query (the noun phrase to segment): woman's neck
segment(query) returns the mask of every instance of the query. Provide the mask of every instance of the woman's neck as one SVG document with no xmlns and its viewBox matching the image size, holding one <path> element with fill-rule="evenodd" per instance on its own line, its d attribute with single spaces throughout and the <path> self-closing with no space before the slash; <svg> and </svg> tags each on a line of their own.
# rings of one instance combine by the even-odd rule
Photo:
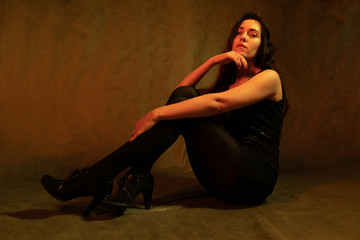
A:
<svg viewBox="0 0 360 240">
<path fill-rule="evenodd" d="M 235 82 L 228 88 L 230 89 L 234 87 L 238 86 L 244 83 L 259 72 L 261 71 L 261 69 L 256 67 L 253 65 L 250 66 L 249 65 L 247 69 L 241 68 L 237 73 Z"/>
<path fill-rule="evenodd" d="M 236 78 L 237 81 L 240 80 L 244 81 L 242 80 L 248 79 L 252 77 L 262 70 L 254 65 L 248 65 L 248 68 L 246 69 L 242 68 L 237 71 Z"/>
</svg>

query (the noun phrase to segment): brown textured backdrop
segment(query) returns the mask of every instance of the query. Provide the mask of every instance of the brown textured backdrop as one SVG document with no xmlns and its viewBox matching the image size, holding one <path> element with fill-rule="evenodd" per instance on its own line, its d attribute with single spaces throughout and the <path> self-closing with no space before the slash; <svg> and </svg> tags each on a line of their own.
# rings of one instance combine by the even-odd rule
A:
<svg viewBox="0 0 360 240">
<path fill-rule="evenodd" d="M 5 179 L 21 175 L 25 178 L 38 177 L 45 172 L 61 170 L 88 165 L 106 155 L 127 140 L 135 120 L 152 108 L 164 104 L 167 97 L 182 78 L 208 58 L 221 52 L 230 29 L 239 16 L 248 11 L 254 11 L 262 14 L 269 24 L 277 50 L 278 67 L 292 105 L 285 123 L 281 148 L 281 169 L 359 169 L 360 155 L 359 126 L 360 84 L 359 51 L 360 25 L 360 4 L 358 0 L 328 1 L 266 0 L 262 1 L 220 0 L 189 0 L 185 1 L 159 0 L 152 1 L 138 0 L 133 1 L 111 0 L 107 1 L 85 0 L 0 0 L 0 128 L 1 176 Z M 156 163 L 157 168 L 181 166 L 184 147 L 181 140 Z M 210 84 L 217 73 L 214 69 L 204 81 L 204 85 Z"/>
</svg>

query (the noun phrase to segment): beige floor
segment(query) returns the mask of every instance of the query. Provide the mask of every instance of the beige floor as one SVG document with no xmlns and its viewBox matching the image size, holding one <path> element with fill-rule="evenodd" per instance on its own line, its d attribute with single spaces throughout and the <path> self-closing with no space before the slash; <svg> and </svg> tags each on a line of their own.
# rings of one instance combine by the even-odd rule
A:
<svg viewBox="0 0 360 240">
<path fill-rule="evenodd" d="M 0 227 L 1 225 L 0 239 L 123 239 L 239 239 L 343 239 L 360 239 L 360 231 L 357 230 L 360 225 L 360 177 L 355 174 L 283 172 L 280 176 L 277 186 L 274 192 L 263 205 L 252 207 L 227 205 L 216 199 L 205 194 L 190 173 L 187 177 L 180 177 L 176 174 L 167 176 L 160 173 L 155 173 L 156 183 L 152 210 L 145 210 L 140 207 L 127 209 L 123 211 L 114 212 L 100 206 L 96 210 L 96 214 L 85 221 L 80 217 L 90 198 L 81 198 L 65 203 L 58 202 L 49 196 L 41 187 L 37 180 L 22 182 L 14 182 L 1 186 Z"/>
</svg>

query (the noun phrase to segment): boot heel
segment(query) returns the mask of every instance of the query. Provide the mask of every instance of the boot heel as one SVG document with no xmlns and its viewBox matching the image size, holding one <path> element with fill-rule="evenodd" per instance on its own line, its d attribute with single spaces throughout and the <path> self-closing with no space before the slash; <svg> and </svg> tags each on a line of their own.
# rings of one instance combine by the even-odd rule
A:
<svg viewBox="0 0 360 240">
<path fill-rule="evenodd" d="M 143 194 L 145 209 L 150 209 L 151 207 L 152 196 L 154 185 L 154 181 L 152 178 L 149 182 L 147 187 L 143 190 L 142 194 Z"/>
<path fill-rule="evenodd" d="M 93 197 L 93 199 L 87 208 L 82 215 L 84 217 L 85 217 L 89 216 L 92 211 L 104 200 L 104 197 L 102 197 L 96 196 L 98 197 Z"/>
</svg>

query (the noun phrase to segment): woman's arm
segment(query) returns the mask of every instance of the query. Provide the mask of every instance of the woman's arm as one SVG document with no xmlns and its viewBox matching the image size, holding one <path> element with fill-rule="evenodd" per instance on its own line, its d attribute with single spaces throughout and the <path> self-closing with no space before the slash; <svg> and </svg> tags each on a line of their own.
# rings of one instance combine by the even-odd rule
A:
<svg viewBox="0 0 360 240">
<path fill-rule="evenodd" d="M 184 118 L 205 117 L 219 114 L 251 105 L 266 98 L 270 98 L 278 92 L 280 84 L 280 78 L 276 71 L 272 70 L 266 70 L 254 76 L 251 80 L 244 83 L 239 86 L 223 92 L 207 94 L 174 104 L 157 108 L 153 110 L 157 120 L 172 120 Z"/>
<path fill-rule="evenodd" d="M 143 117 L 135 124 L 135 128 L 129 141 L 133 140 L 138 136 L 152 127 L 160 120 L 172 120 L 186 118 L 191 118 L 211 116 L 248 106 L 267 98 L 274 99 L 274 95 L 278 96 L 281 89 L 281 84 L 279 76 L 276 71 L 270 70 L 265 70 L 239 86 L 223 92 L 207 94 L 174 104 L 168 105 L 154 109 Z"/>
<path fill-rule="evenodd" d="M 207 60 L 207 61 L 197 68 L 181 81 L 179 85 L 176 87 L 185 86 L 191 86 L 195 87 L 198 83 L 205 75 L 211 68 L 218 64 L 228 63 L 232 61 L 233 61 L 237 64 L 239 69 L 242 66 L 247 67 L 247 63 L 244 57 L 237 53 L 233 51 L 232 51 L 214 56 Z"/>
<path fill-rule="evenodd" d="M 211 57 L 210 59 L 197 68 L 181 81 L 177 88 L 183 86 L 191 86 L 196 87 L 196 86 L 198 83 L 211 68 L 216 65 L 216 64 Z"/>
</svg>

